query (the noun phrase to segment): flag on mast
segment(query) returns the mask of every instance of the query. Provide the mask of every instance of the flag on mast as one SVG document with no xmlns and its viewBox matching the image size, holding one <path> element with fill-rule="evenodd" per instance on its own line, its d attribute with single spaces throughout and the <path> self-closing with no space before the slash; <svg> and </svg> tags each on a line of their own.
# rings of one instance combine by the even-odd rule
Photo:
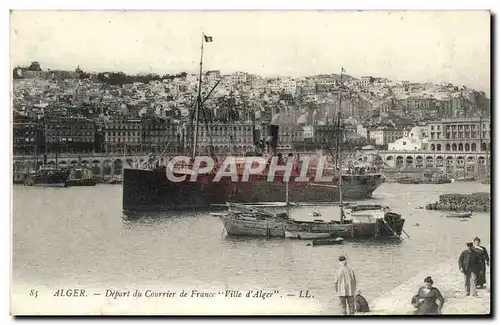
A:
<svg viewBox="0 0 500 325">
<path fill-rule="evenodd" d="M 346 71 L 346 70 L 342 65 L 341 69 L 341 73 L 345 73 Z"/>
<path fill-rule="evenodd" d="M 213 42 L 213 37 L 211 36 L 203 35 L 204 37 L 205 42 Z"/>
</svg>

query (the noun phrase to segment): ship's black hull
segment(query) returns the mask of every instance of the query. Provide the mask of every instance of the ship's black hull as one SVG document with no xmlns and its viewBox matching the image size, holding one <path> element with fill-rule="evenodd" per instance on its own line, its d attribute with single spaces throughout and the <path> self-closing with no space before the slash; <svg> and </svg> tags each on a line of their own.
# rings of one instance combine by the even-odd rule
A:
<svg viewBox="0 0 500 325">
<path fill-rule="evenodd" d="M 195 182 L 189 182 L 175 183 L 168 180 L 164 170 L 123 169 L 123 199 L 122 204 L 124 213 L 128 214 L 191 209 L 207 209 L 213 204 L 223 204 L 228 201 L 242 203 L 269 202 L 277 202 L 284 201 L 286 191 L 284 182 L 268 182 L 264 180 L 255 180 L 247 182 L 232 182 L 229 177 L 222 178 L 220 182 L 213 182 L 208 179 L 202 179 Z M 302 182 L 289 182 L 289 197 L 290 201 L 314 203 L 319 202 L 335 202 L 340 200 L 340 189 L 332 183 L 321 183 L 320 186 Z M 343 175 L 343 200 L 356 200 L 370 198 L 372 194 L 381 184 L 383 180 L 380 174 L 372 175 Z"/>
</svg>

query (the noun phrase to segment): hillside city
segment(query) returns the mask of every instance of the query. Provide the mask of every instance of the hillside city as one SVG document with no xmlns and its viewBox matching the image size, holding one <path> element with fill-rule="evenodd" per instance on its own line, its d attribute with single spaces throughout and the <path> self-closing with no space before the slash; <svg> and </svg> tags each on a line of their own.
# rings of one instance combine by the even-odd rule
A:
<svg viewBox="0 0 500 325">
<path fill-rule="evenodd" d="M 388 80 L 380 76 L 366 76 L 355 78 L 346 74 L 328 74 L 296 78 L 285 77 L 265 78 L 245 72 L 226 74 L 217 70 L 204 72 L 202 85 L 203 109 L 200 119 L 198 146 L 200 152 L 207 151 L 210 144 L 220 153 L 253 151 L 254 145 L 261 146 L 267 135 L 267 126 L 276 113 L 281 113 L 279 150 L 312 150 L 324 148 L 324 144 L 334 140 L 338 129 L 336 119 L 340 108 L 345 144 L 357 148 L 369 145 L 381 150 L 393 150 L 395 141 L 409 134 L 416 127 L 421 129 L 424 138 L 430 138 L 430 124 L 444 120 L 487 120 L 489 126 L 490 100 L 484 92 L 448 83 L 438 84 Z M 125 155 L 134 154 L 160 153 L 168 146 L 167 152 L 184 152 L 190 148 L 193 128 L 193 114 L 197 96 L 198 75 L 184 72 L 174 75 L 150 75 L 130 76 L 120 72 L 88 73 L 78 67 L 73 71 L 43 70 L 38 62 L 33 62 L 28 66 L 13 69 L 13 156 L 29 156 L 58 153 Z"/>
</svg>

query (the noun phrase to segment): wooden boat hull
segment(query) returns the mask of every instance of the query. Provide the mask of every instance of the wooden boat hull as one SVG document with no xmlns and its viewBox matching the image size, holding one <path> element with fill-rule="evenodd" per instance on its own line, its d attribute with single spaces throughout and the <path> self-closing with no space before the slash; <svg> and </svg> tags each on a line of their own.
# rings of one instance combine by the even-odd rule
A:
<svg viewBox="0 0 500 325">
<path fill-rule="evenodd" d="M 230 215 L 220 217 L 224 225 L 227 235 L 245 236 L 268 237 L 285 237 L 284 222 L 278 219 L 274 220 L 248 220 L 236 218 Z"/>
<path fill-rule="evenodd" d="M 321 239 L 332 238 L 332 234 L 327 232 L 328 233 L 303 232 L 287 231 L 285 228 L 285 236 L 286 238 L 299 239 L 311 240 L 312 239 Z"/>
<path fill-rule="evenodd" d="M 285 237 L 285 231 L 292 233 L 327 234 L 331 237 L 356 238 L 383 238 L 394 237 L 396 233 L 400 237 L 405 221 L 404 219 L 398 219 L 391 223 L 384 223 L 382 219 L 376 222 L 366 223 L 357 223 L 341 224 L 337 222 L 320 223 L 312 222 L 304 222 L 289 220 L 278 219 L 272 220 L 271 218 L 264 220 L 249 220 L 237 218 L 229 214 L 221 217 L 220 218 L 228 235 L 267 237 Z"/>
<path fill-rule="evenodd" d="M 336 238 L 334 239 L 319 239 L 313 240 L 313 246 L 317 246 L 332 245 L 338 245 L 343 244 L 343 238 Z"/>
<path fill-rule="evenodd" d="M 472 217 L 472 213 L 467 213 L 463 214 L 449 215 L 448 215 L 445 217 L 450 218 L 462 218 L 462 219 L 466 218 L 470 218 Z"/>
</svg>

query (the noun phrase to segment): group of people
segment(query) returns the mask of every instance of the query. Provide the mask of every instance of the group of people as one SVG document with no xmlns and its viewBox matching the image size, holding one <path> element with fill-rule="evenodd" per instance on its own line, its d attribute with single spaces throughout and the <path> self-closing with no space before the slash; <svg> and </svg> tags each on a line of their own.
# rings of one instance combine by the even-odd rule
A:
<svg viewBox="0 0 500 325">
<path fill-rule="evenodd" d="M 458 263 L 459 269 L 464 275 L 465 286 L 466 292 L 466 296 L 472 295 L 473 296 L 477 296 L 477 289 L 482 289 L 486 283 L 486 266 L 489 266 L 489 256 L 487 250 L 481 243 L 480 239 L 476 237 L 472 242 L 467 243 L 467 249 L 462 252 L 459 258 Z"/>
<path fill-rule="evenodd" d="M 467 249 L 462 252 L 459 257 L 458 264 L 459 270 L 464 276 L 466 296 L 477 296 L 477 289 L 483 289 L 486 283 L 486 266 L 489 266 L 489 256 L 486 248 L 482 246 L 480 239 L 476 237 L 472 242 L 467 242 Z M 415 315 L 425 315 L 440 314 L 444 303 L 444 299 L 441 293 L 437 288 L 433 287 L 433 279 L 429 276 L 424 279 L 424 284 L 419 289 L 416 295 L 412 298 L 411 303 L 416 309 Z"/>
<path fill-rule="evenodd" d="M 486 248 L 481 245 L 480 239 L 476 237 L 472 242 L 467 243 L 467 249 L 462 252 L 458 261 L 459 270 L 463 273 L 465 284 L 466 296 L 477 296 L 477 289 L 483 289 L 486 283 L 486 266 L 489 266 L 489 256 Z M 339 298 L 340 304 L 344 315 L 352 315 L 358 312 L 370 312 L 369 306 L 367 301 L 356 287 L 356 277 L 354 272 L 347 264 L 347 260 L 345 256 L 339 256 L 339 262 L 340 266 L 336 271 L 335 275 L 334 288 Z M 440 314 L 444 304 L 444 299 L 439 289 L 433 286 L 434 280 L 428 275 L 424 280 L 423 284 L 412 298 L 410 303 L 416 308 L 415 315 L 427 315 Z"/>
</svg>

